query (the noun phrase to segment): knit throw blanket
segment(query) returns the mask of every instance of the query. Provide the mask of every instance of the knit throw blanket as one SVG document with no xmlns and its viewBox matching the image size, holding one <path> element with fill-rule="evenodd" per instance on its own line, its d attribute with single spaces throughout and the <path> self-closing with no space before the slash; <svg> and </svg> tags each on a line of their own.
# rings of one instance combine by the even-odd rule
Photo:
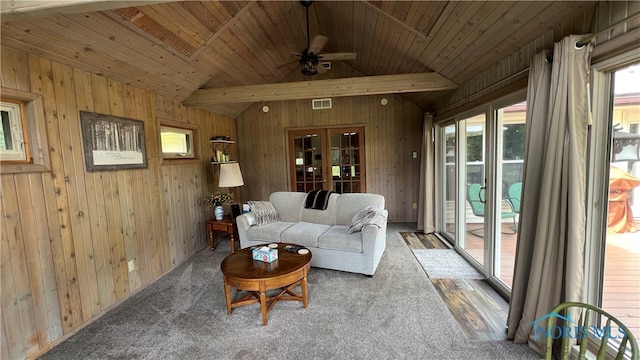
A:
<svg viewBox="0 0 640 360">
<path fill-rule="evenodd" d="M 335 192 L 328 190 L 313 190 L 308 193 L 306 197 L 304 207 L 308 209 L 325 210 L 328 205 L 330 195 Z"/>
</svg>

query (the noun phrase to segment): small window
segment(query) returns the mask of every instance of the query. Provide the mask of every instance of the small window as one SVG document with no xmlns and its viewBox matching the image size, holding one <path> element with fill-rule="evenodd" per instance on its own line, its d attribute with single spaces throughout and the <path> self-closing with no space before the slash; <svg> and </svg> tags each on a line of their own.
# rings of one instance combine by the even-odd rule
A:
<svg viewBox="0 0 640 360">
<path fill-rule="evenodd" d="M 42 95 L 4 87 L 0 87 L 1 98 L 0 113 L 0 173 L 26 173 L 50 171 L 49 147 L 47 141 L 46 123 L 43 105 Z"/>
<path fill-rule="evenodd" d="M 194 144 L 194 137 L 193 130 L 169 126 L 160 126 L 161 134 L 161 143 L 163 158 L 166 159 L 195 159 Z"/>
<path fill-rule="evenodd" d="M 24 105 L 22 102 L 12 101 L 6 99 L 2 99 L 0 106 L 1 123 L 0 130 L 0 159 L 2 162 L 25 163 L 30 162 L 28 141 L 26 141 L 28 132 L 24 117 Z"/>
</svg>

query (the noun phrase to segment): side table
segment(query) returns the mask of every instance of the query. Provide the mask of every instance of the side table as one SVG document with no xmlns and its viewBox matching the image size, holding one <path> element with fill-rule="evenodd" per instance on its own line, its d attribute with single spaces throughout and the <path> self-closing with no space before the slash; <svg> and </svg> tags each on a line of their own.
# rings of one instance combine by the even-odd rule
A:
<svg viewBox="0 0 640 360">
<path fill-rule="evenodd" d="M 215 242 L 214 233 L 216 231 L 222 231 L 228 233 L 230 236 L 230 240 L 231 252 L 234 253 L 235 251 L 235 239 L 236 227 L 234 219 L 229 216 L 225 216 L 222 220 L 211 219 L 206 221 L 206 226 L 209 239 L 210 249 L 212 251 L 214 251 L 214 240 Z"/>
</svg>

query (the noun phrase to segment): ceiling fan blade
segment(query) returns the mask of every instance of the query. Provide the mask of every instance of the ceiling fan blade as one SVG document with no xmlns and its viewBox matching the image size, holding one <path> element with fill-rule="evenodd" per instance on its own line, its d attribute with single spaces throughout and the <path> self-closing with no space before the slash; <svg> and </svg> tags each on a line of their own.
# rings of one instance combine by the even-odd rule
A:
<svg viewBox="0 0 640 360">
<path fill-rule="evenodd" d="M 312 40 L 309 46 L 308 52 L 311 53 L 318 54 L 324 47 L 327 43 L 329 39 L 329 38 L 323 35 L 316 35 Z"/>
<path fill-rule="evenodd" d="M 321 54 L 318 56 L 319 60 L 328 61 L 337 61 L 352 60 L 356 59 L 356 53 L 350 52 L 345 52 L 343 53 L 331 53 Z"/>
<path fill-rule="evenodd" d="M 297 60 L 293 60 L 277 66 L 276 68 L 279 69 L 290 66 L 291 65 L 295 63 L 299 63 L 301 61 Z"/>
</svg>

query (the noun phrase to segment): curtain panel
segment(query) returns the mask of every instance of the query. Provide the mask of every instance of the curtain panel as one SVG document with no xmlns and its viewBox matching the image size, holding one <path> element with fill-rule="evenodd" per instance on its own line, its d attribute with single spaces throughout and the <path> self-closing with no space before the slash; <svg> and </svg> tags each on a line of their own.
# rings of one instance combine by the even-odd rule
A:
<svg viewBox="0 0 640 360">
<path fill-rule="evenodd" d="M 434 131 L 433 126 L 433 114 L 424 114 L 422 146 L 420 160 L 420 183 L 419 190 L 418 213 L 417 229 L 427 233 L 435 232 L 434 200 L 435 186 L 434 176 L 435 172 L 435 152 L 433 138 Z"/>
<path fill-rule="evenodd" d="M 588 127 L 590 123 L 588 90 L 591 43 L 580 47 L 576 45 L 584 36 L 571 35 L 554 45 L 552 64 L 544 52 L 533 56 L 530 65 L 527 101 L 525 153 L 523 177 L 522 202 L 511 299 L 507 322 L 509 338 L 519 343 L 527 342 L 531 348 L 540 354 L 544 354 L 546 337 L 535 335 L 536 320 L 544 317 L 559 303 L 567 301 L 581 301 L 584 278 L 584 260 L 586 213 L 586 176 Z"/>
</svg>

